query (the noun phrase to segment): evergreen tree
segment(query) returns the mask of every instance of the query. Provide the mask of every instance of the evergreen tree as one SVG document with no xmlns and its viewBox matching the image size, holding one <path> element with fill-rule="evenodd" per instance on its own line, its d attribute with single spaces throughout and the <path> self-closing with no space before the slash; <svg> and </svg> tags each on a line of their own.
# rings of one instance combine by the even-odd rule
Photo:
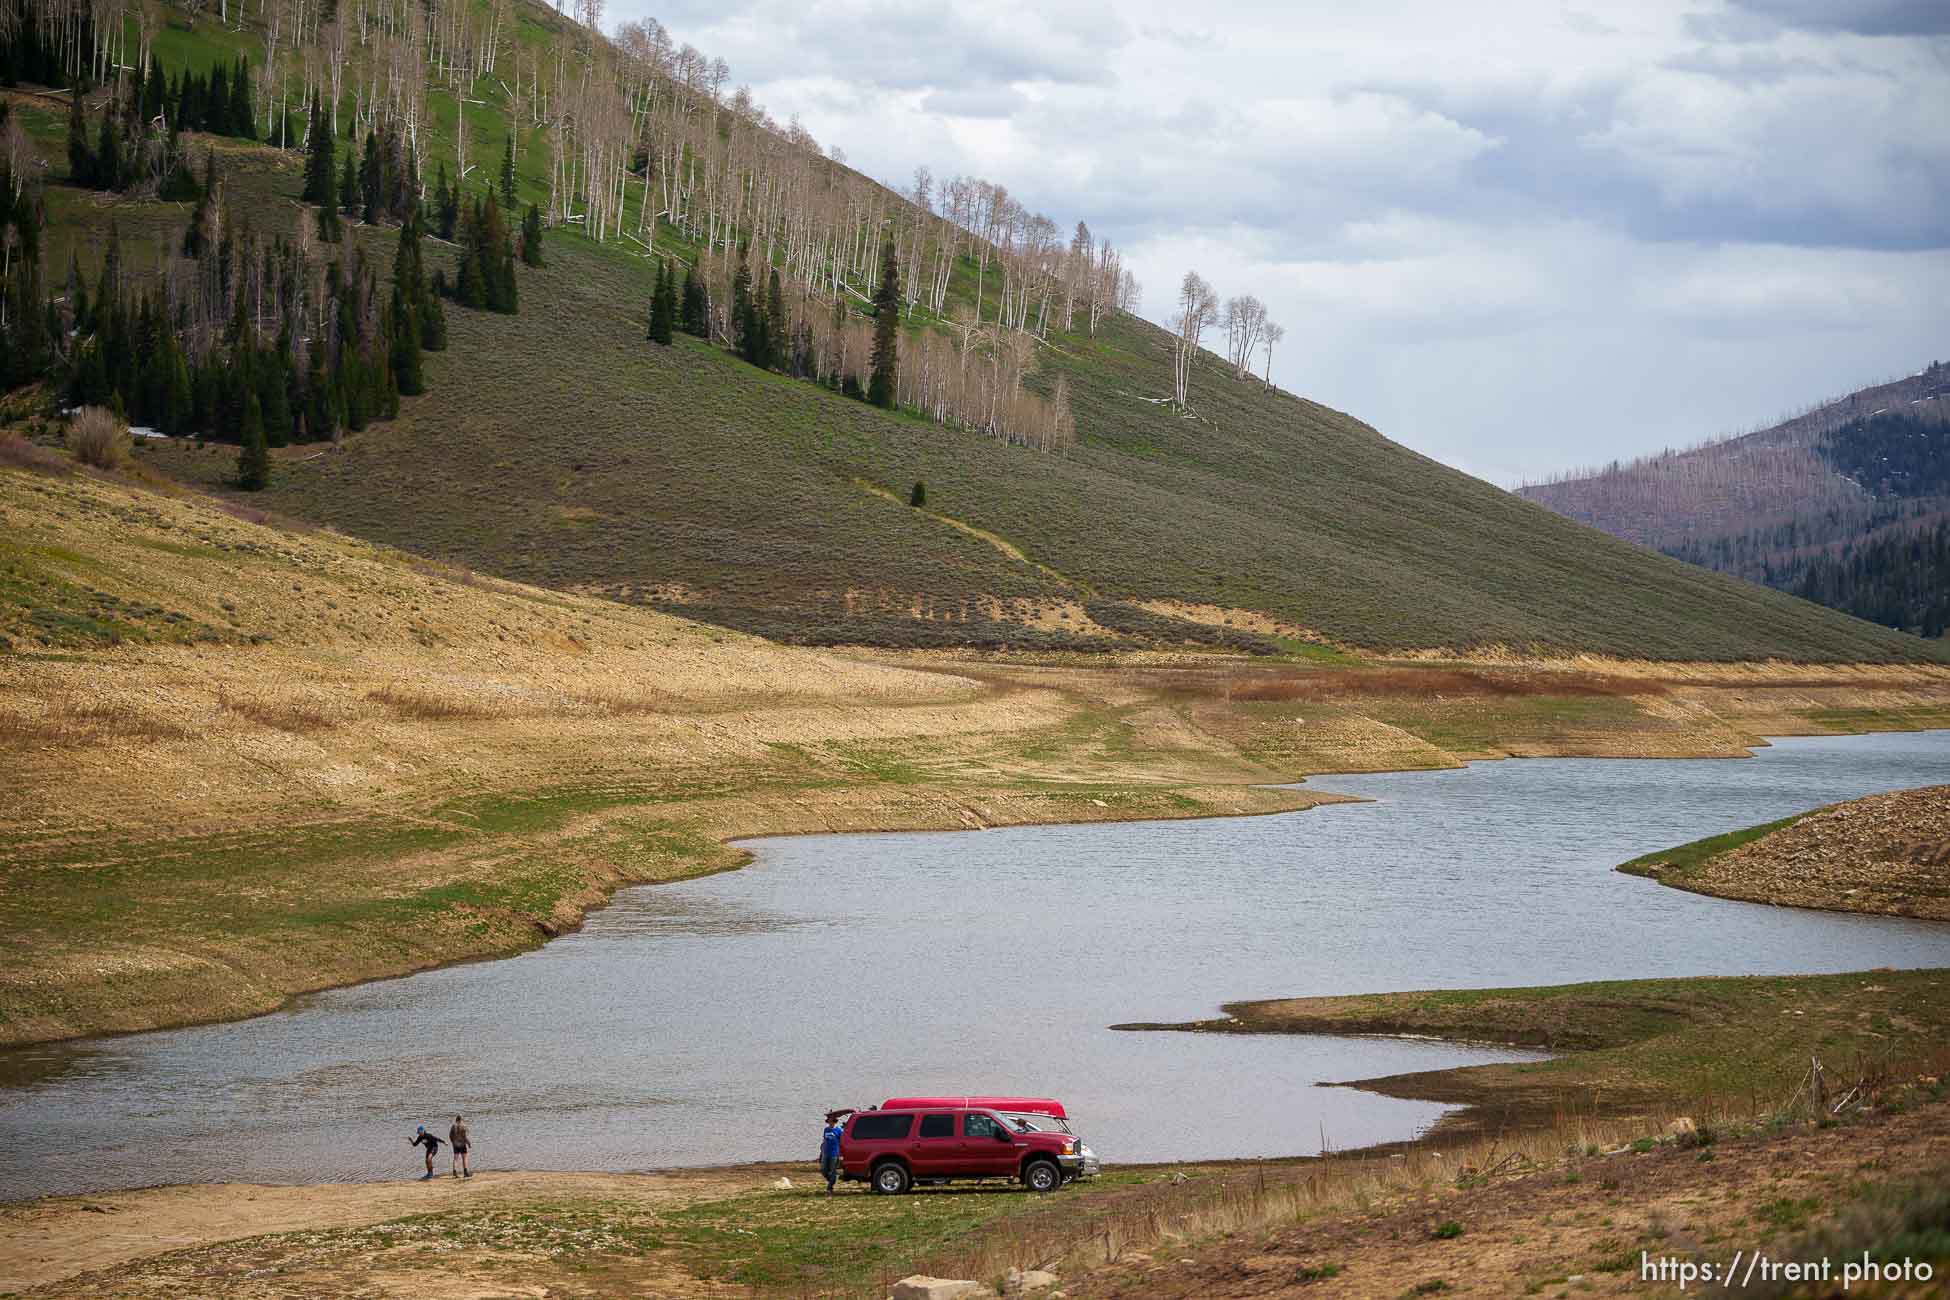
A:
<svg viewBox="0 0 1950 1300">
<path fill-rule="evenodd" d="M 447 346 L 447 324 L 443 306 L 434 285 L 430 285 L 422 303 L 419 315 L 423 349 L 427 351 L 444 351 Z"/>
<path fill-rule="evenodd" d="M 163 433 L 178 436 L 191 432 L 193 427 L 191 423 L 193 400 L 191 378 L 181 347 L 172 336 L 166 336 L 165 346 L 166 354 L 161 422 L 157 426 Z"/>
<path fill-rule="evenodd" d="M 417 395 L 424 391 L 422 364 L 423 328 L 419 318 L 419 310 L 427 293 L 421 256 L 418 212 L 411 212 L 402 226 L 394 267 L 391 313 L 390 363 L 397 392 L 404 395 Z"/>
<path fill-rule="evenodd" d="M 412 304 L 406 296 L 403 285 L 396 279 L 387 320 L 390 335 L 389 362 L 395 391 L 402 395 L 418 395 L 424 391 L 421 330 Z"/>
<path fill-rule="evenodd" d="M 218 63 L 212 68 L 207 81 L 199 89 L 195 97 L 197 116 L 192 120 L 197 128 L 220 134 L 227 134 L 230 97 L 226 72 L 222 64 Z"/>
<path fill-rule="evenodd" d="M 766 330 L 767 354 L 764 364 L 770 368 L 785 369 L 790 365 L 790 343 L 785 312 L 785 300 L 778 271 L 775 266 L 770 272 L 767 296 L 767 326 Z"/>
<path fill-rule="evenodd" d="M 897 399 L 898 332 L 900 300 L 899 268 L 892 236 L 890 231 L 883 240 L 880 278 L 874 297 L 876 311 L 868 399 L 873 405 L 892 409 Z"/>
<path fill-rule="evenodd" d="M 363 219 L 366 224 L 378 225 L 385 213 L 384 184 L 385 179 L 377 132 L 368 131 L 359 175 L 360 193 L 363 204 Z"/>
<path fill-rule="evenodd" d="M 683 289 L 680 314 L 681 326 L 684 331 L 698 337 L 708 337 L 708 301 L 703 287 L 697 276 L 695 265 L 687 268 Z"/>
<path fill-rule="evenodd" d="M 531 203 L 523 220 L 520 251 L 522 260 L 529 267 L 540 267 L 544 265 L 542 248 L 543 230 L 538 205 Z"/>
<path fill-rule="evenodd" d="M 70 183 L 91 188 L 95 186 L 96 168 L 94 154 L 89 145 L 80 89 L 76 88 L 71 94 L 67 142 Z"/>
<path fill-rule="evenodd" d="M 249 64 L 246 57 L 240 56 L 232 79 L 225 125 L 222 129 L 225 133 L 247 139 L 255 139 Z"/>
<path fill-rule="evenodd" d="M 438 220 L 438 234 L 443 241 L 453 241 L 458 218 L 458 189 L 449 186 L 443 161 L 440 166 L 435 194 Z"/>
<path fill-rule="evenodd" d="M 343 237 L 343 228 L 336 202 L 329 200 L 317 209 L 317 234 L 322 243 L 333 244 L 340 243 Z"/>
<path fill-rule="evenodd" d="M 926 503 L 926 490 L 924 482 L 920 480 L 916 480 L 910 493 L 909 503 L 911 507 L 918 508 L 924 507 Z"/>
<path fill-rule="evenodd" d="M 172 117 L 171 126 L 174 130 L 173 115 L 169 113 L 169 99 L 167 81 L 159 60 L 152 54 L 149 61 L 149 71 L 139 100 L 138 121 L 146 123 L 161 115 Z"/>
<path fill-rule="evenodd" d="M 112 100 L 104 107 L 94 159 L 93 187 L 103 190 L 118 190 L 124 182 L 124 167 L 121 138 L 115 105 Z"/>
<path fill-rule="evenodd" d="M 748 261 L 742 259 L 734 276 L 732 290 L 731 325 L 734 344 L 740 355 L 749 360 L 753 353 L 755 344 L 752 295 L 752 277 Z"/>
<path fill-rule="evenodd" d="M 258 395 L 254 390 L 246 389 L 243 397 L 242 412 L 239 428 L 241 445 L 237 465 L 237 486 L 244 491 L 259 491 L 269 485 L 269 458 L 262 413 Z"/>
<path fill-rule="evenodd" d="M 349 150 L 343 162 L 339 184 L 338 203 L 342 214 L 346 216 L 357 216 L 360 193 L 359 179 L 352 154 Z"/>
<path fill-rule="evenodd" d="M 487 293 L 487 276 L 479 250 L 475 249 L 464 252 L 458 274 L 455 292 L 456 301 L 469 308 L 484 309 L 488 306 Z"/>
<path fill-rule="evenodd" d="M 334 204 L 337 173 L 334 137 L 325 125 L 319 100 L 314 95 L 310 107 L 308 130 L 308 151 L 303 196 L 305 202 L 328 206 Z"/>
<path fill-rule="evenodd" d="M 211 196 L 207 191 L 199 194 L 181 243 L 181 250 L 184 256 L 192 258 L 201 258 L 207 248 L 209 225 L 211 217 Z"/>
<path fill-rule="evenodd" d="M 289 373 L 283 349 L 258 356 L 253 371 L 254 389 L 259 401 L 265 438 L 268 446 L 281 447 L 288 444 L 293 430 L 293 421 L 290 400 Z"/>
<path fill-rule="evenodd" d="M 490 278 L 490 304 L 493 309 L 509 314 L 518 312 L 518 292 L 515 268 L 516 258 L 512 229 L 499 212 L 494 210 L 490 229 L 498 230 L 498 255 L 493 259 L 496 271 Z M 497 248 L 491 241 L 490 248 Z"/>
<path fill-rule="evenodd" d="M 499 174 L 499 184 L 502 204 L 511 209 L 515 207 L 517 202 L 516 179 L 512 134 L 506 136 L 504 155 Z"/>
<path fill-rule="evenodd" d="M 668 263 L 661 263 L 659 269 L 655 292 L 653 296 L 648 335 L 651 341 L 668 346 L 672 344 L 675 313 L 675 299 L 674 276 Z"/>
</svg>

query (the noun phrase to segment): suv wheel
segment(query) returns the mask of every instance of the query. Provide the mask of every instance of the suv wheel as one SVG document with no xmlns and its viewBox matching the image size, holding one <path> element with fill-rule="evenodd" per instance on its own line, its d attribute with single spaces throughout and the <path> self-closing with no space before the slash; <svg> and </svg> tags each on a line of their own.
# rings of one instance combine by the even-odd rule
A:
<svg viewBox="0 0 1950 1300">
<path fill-rule="evenodd" d="M 1059 1188 L 1063 1181 L 1062 1173 L 1056 1164 L 1046 1159 L 1036 1159 L 1029 1162 L 1022 1175 L 1022 1181 L 1029 1190 L 1039 1193 L 1049 1193 Z"/>
<path fill-rule="evenodd" d="M 888 1195 L 899 1195 L 910 1191 L 911 1179 L 906 1168 L 896 1161 L 887 1161 L 875 1168 L 872 1175 L 873 1188 L 876 1193 Z"/>
</svg>

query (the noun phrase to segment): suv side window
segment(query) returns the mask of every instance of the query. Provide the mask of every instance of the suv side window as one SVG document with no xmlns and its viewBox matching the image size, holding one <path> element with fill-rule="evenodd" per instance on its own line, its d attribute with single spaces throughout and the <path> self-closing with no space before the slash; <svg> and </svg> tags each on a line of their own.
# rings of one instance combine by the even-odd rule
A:
<svg viewBox="0 0 1950 1300">
<path fill-rule="evenodd" d="M 912 1124 L 912 1114 L 860 1114 L 855 1117 L 851 1133 L 852 1138 L 857 1141 L 898 1139 L 907 1137 Z"/>
<path fill-rule="evenodd" d="M 964 1126 L 964 1135 L 971 1139 L 994 1139 L 1005 1132 L 1001 1125 L 990 1115 L 972 1112 L 965 1117 Z"/>
<path fill-rule="evenodd" d="M 950 1114 L 928 1114 L 922 1116 L 919 1133 L 919 1138 L 952 1138 L 954 1134 L 954 1116 Z"/>
</svg>

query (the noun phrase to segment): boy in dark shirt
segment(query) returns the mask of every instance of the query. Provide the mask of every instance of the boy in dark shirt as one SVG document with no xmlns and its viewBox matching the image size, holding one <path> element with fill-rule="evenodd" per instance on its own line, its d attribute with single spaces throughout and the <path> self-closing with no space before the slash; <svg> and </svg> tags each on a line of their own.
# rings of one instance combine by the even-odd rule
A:
<svg viewBox="0 0 1950 1300">
<path fill-rule="evenodd" d="M 419 1126 L 415 1137 L 410 1140 L 410 1145 L 424 1147 L 425 1173 L 420 1181 L 431 1180 L 434 1176 L 433 1164 L 435 1155 L 442 1141 L 430 1133 L 423 1126 Z"/>
</svg>

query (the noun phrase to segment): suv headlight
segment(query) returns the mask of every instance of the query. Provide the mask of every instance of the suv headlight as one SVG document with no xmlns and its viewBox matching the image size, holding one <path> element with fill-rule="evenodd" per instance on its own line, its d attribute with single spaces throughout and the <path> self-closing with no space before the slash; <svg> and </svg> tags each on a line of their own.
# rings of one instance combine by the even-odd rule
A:
<svg viewBox="0 0 1950 1300">
<path fill-rule="evenodd" d="M 1074 1155 L 1077 1151 L 1077 1143 L 1073 1140 L 1065 1141 L 1062 1147 L 1062 1154 L 1067 1155 Z"/>
</svg>

